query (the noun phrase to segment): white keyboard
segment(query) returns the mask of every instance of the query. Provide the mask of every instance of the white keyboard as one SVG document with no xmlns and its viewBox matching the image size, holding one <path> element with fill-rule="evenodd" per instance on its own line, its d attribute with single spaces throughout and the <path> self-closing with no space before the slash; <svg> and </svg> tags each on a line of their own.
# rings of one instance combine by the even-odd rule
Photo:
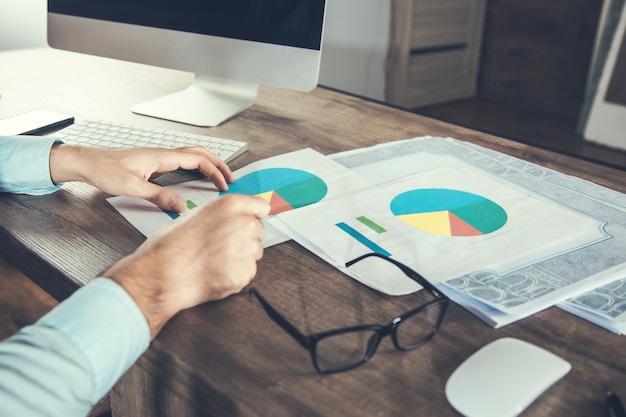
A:
<svg viewBox="0 0 626 417">
<path fill-rule="evenodd" d="M 239 156 L 247 150 L 246 142 L 169 130 L 147 127 L 143 127 L 112 122 L 85 120 L 77 120 L 71 125 L 50 135 L 57 137 L 70 144 L 105 147 L 153 147 L 176 148 L 188 146 L 203 146 L 224 161 L 229 162 Z"/>
</svg>

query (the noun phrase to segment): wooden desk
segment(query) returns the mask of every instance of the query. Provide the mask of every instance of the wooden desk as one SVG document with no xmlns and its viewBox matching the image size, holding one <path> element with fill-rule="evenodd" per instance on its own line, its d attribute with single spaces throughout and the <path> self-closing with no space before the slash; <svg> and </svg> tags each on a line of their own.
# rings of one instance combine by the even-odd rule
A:
<svg viewBox="0 0 626 417">
<path fill-rule="evenodd" d="M 610 389 L 626 396 L 626 363 L 624 339 L 555 307 L 496 331 L 457 305 L 450 306 L 439 334 L 425 346 L 407 353 L 397 352 L 389 340 L 384 340 L 370 363 L 347 373 L 320 377 L 313 369 L 308 353 L 273 323 L 250 295 L 240 294 L 219 302 L 206 304 L 179 314 L 166 327 L 134 367 L 121 380 L 111 395 L 115 416 L 325 416 L 458 416 L 445 399 L 444 384 L 454 369 L 475 350 L 496 339 L 510 335 L 543 347 L 571 362 L 573 369 L 526 410 L 523 416 L 604 416 L 604 394 Z M 452 125 L 321 88 L 307 94 L 261 88 L 257 105 L 219 127 L 205 130 L 130 114 L 129 107 L 133 104 L 180 88 L 191 80 L 188 74 L 49 50 L 0 53 L 0 117 L 38 107 L 67 111 L 78 117 L 101 118 L 210 134 L 249 141 L 249 151 L 232 163 L 233 170 L 262 158 L 308 147 L 327 154 L 387 141 L 426 135 L 453 136 L 626 192 L 625 173 Z M 107 196 L 83 184 L 67 184 L 59 192 L 43 197 L 0 195 L 0 252 L 57 299 L 62 299 L 134 249 L 144 238 L 105 202 Z M 306 333 L 367 321 L 384 323 L 410 305 L 410 300 L 390 300 L 349 279 L 291 241 L 265 250 L 254 285 L 282 312 Z M 175 173 L 162 180 L 170 183 L 193 178 L 190 174 Z"/>
</svg>

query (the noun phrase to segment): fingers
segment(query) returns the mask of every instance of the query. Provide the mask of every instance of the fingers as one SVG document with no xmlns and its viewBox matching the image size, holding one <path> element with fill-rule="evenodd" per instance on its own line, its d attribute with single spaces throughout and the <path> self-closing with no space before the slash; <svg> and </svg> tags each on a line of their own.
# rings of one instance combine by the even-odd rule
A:
<svg viewBox="0 0 626 417">
<path fill-rule="evenodd" d="M 156 185 L 148 180 L 161 174 L 179 169 L 198 170 L 211 179 L 218 189 L 224 191 L 228 190 L 228 183 L 234 181 L 234 177 L 227 164 L 203 147 L 190 147 L 171 150 L 160 148 L 144 148 L 121 150 L 99 150 L 93 154 L 98 157 L 93 159 L 93 166 L 99 167 L 91 176 L 90 183 L 101 190 L 114 195 L 125 195 L 143 198 L 155 204 L 162 209 L 177 212 L 183 212 L 186 208 L 186 201 L 179 195 L 170 189 Z"/>
<path fill-rule="evenodd" d="M 260 197 L 237 194 L 226 194 L 214 203 L 226 205 L 231 212 L 247 214 L 251 215 L 260 220 L 266 217 L 269 213 L 271 208 L 268 202 Z"/>
<path fill-rule="evenodd" d="M 234 182 L 234 177 L 230 169 L 227 164 L 215 155 L 203 147 L 188 147 L 186 148 L 180 148 L 172 151 L 170 158 L 174 158 L 176 164 L 164 164 L 164 170 L 169 171 L 180 168 L 190 170 L 198 170 L 215 184 L 219 190 L 224 191 L 228 190 L 228 183 Z M 157 171 L 161 173 L 164 171 Z"/>
<path fill-rule="evenodd" d="M 139 181 L 136 186 L 129 194 L 142 198 L 156 205 L 162 209 L 179 213 L 185 211 L 187 207 L 185 199 L 180 195 L 171 189 L 148 182 Z M 224 204 L 229 206 L 228 210 L 234 213 L 248 214 L 260 220 L 268 215 L 271 208 L 268 202 L 259 197 L 236 194 L 229 194 L 222 197 L 218 200 L 219 204 Z M 211 211 L 211 208 L 206 209 Z"/>
<path fill-rule="evenodd" d="M 224 191 L 228 191 L 228 184 L 233 182 L 235 178 L 227 164 L 215 156 L 216 160 L 210 164 L 200 164 L 198 168 L 201 173 L 212 180 L 213 183 L 217 186 L 219 190 Z"/>
<path fill-rule="evenodd" d="M 128 190 L 128 195 L 139 197 L 151 202 L 163 210 L 175 212 L 179 213 L 185 211 L 187 207 L 185 199 L 177 193 L 168 188 L 157 185 L 150 182 L 139 181 L 132 189 Z"/>
</svg>

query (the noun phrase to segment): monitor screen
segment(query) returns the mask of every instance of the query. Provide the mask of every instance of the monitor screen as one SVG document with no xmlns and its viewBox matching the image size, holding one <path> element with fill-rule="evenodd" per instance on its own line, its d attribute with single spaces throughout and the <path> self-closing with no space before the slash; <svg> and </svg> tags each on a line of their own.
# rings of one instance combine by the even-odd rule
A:
<svg viewBox="0 0 626 417">
<path fill-rule="evenodd" d="M 197 112 L 199 100 L 209 101 L 210 96 L 223 102 L 201 107 L 209 120 L 218 113 L 237 113 L 253 104 L 258 83 L 308 92 L 317 85 L 324 24 L 325 0 L 60 0 L 48 0 L 48 40 L 52 47 L 192 72 L 197 76 L 189 90 L 174 101 L 172 97 L 163 102 L 138 105 L 133 111 L 143 114 L 150 113 L 155 105 L 158 109 L 154 116 L 209 127 L 221 123 L 183 120 L 171 113 L 182 113 L 188 110 L 175 110 L 183 100 L 196 102 L 182 108 Z M 225 89 L 232 90 L 232 100 L 224 102 Z M 231 116 L 216 117 L 223 120 Z"/>
</svg>

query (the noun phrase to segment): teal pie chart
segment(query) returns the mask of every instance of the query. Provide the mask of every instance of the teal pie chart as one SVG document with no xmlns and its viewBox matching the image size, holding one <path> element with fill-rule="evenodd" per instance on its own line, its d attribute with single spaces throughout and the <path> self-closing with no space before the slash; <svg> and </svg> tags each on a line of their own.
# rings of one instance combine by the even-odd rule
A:
<svg viewBox="0 0 626 417">
<path fill-rule="evenodd" d="M 453 189 L 417 189 L 405 192 L 395 197 L 390 204 L 391 211 L 396 218 L 413 228 L 435 234 L 447 236 L 478 236 L 491 233 L 503 227 L 508 222 L 508 216 L 505 210 L 498 204 L 480 195 Z"/>
<path fill-rule="evenodd" d="M 301 170 L 290 168 L 268 168 L 252 172 L 238 179 L 229 186 L 229 190 L 219 194 L 236 193 L 258 196 L 265 199 L 271 206 L 270 215 L 306 206 L 322 200 L 328 192 L 328 187 L 322 179 L 311 173 Z"/>
</svg>

